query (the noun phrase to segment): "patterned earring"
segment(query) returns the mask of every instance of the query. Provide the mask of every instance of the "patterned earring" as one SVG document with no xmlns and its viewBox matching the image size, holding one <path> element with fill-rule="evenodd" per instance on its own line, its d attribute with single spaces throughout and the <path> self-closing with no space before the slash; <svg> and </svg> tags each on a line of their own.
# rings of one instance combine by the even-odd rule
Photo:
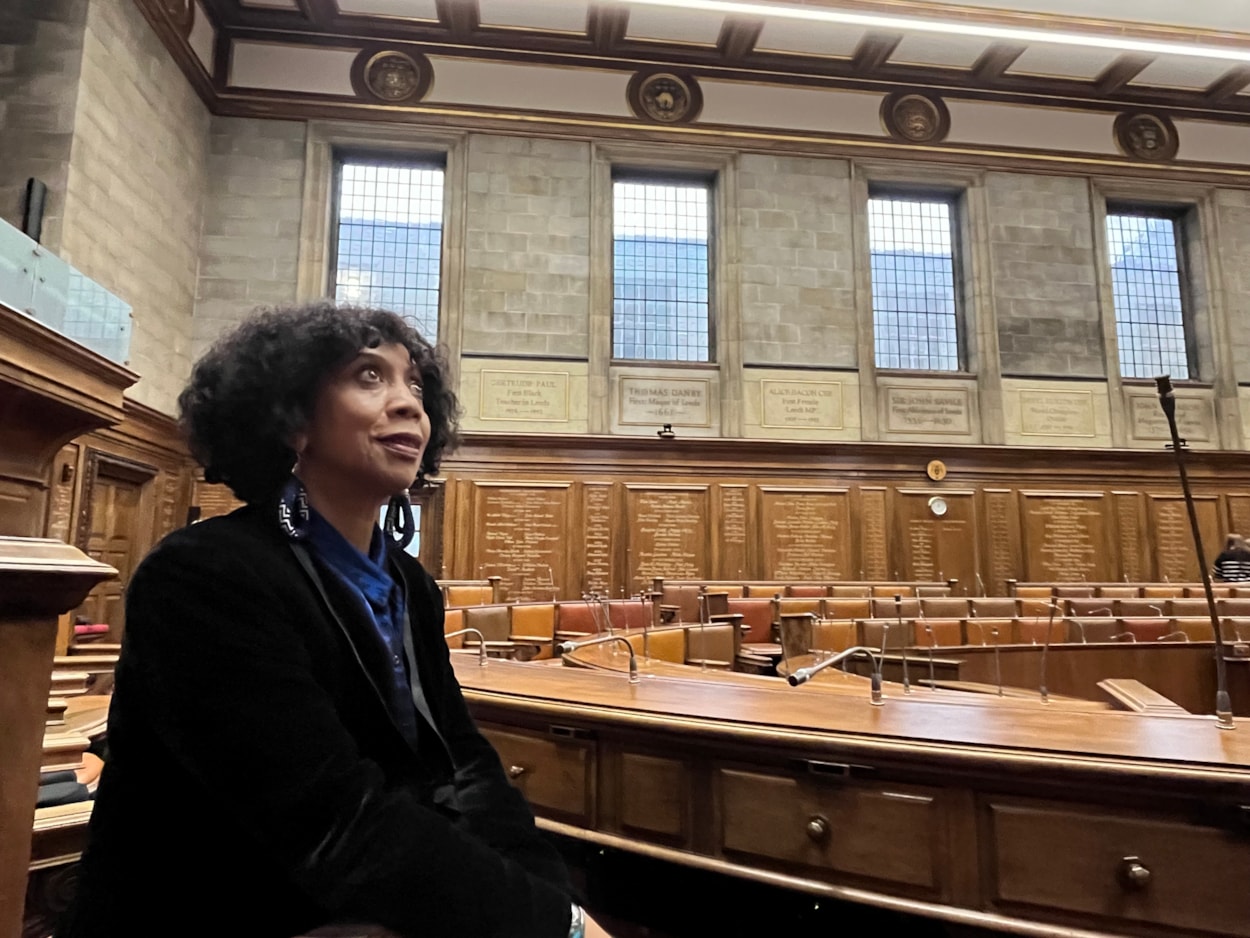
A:
<svg viewBox="0 0 1250 938">
<path fill-rule="evenodd" d="M 306 491 L 300 479 L 292 474 L 284 487 L 278 503 L 278 521 L 284 532 L 290 539 L 301 540 L 308 536 L 310 513 Z"/>
<path fill-rule="evenodd" d="M 408 494 L 405 492 L 392 496 L 388 503 L 384 527 L 385 532 L 401 550 L 406 549 L 415 537 L 415 522 L 411 503 Z"/>
</svg>

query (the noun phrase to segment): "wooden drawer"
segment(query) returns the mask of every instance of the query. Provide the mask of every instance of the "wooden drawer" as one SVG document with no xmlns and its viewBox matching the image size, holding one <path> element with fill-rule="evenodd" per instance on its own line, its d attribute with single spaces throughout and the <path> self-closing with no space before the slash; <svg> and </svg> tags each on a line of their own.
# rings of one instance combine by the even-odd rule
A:
<svg viewBox="0 0 1250 938">
<path fill-rule="evenodd" d="M 947 828 L 937 790 L 903 785 L 882 785 L 722 769 L 717 773 L 720 794 L 721 846 L 726 855 L 747 855 L 841 875 L 819 877 L 830 881 L 873 880 L 892 884 L 892 889 L 919 898 L 946 899 L 949 891 Z M 811 869 L 795 870 L 796 875 L 811 875 Z"/>
<path fill-rule="evenodd" d="M 482 732 L 496 750 L 511 781 L 526 797 L 536 814 L 584 826 L 591 826 L 595 807 L 595 764 L 593 739 L 562 728 L 552 728 L 556 735 L 483 726 Z"/>
<path fill-rule="evenodd" d="M 1143 934 L 1138 923 L 1156 923 L 1196 934 L 1250 935 L 1250 841 L 1217 828 L 1189 824 L 1182 818 L 1131 814 L 1045 802 L 999 799 L 988 802 L 982 817 L 987 829 L 985 857 L 988 898 L 1005 912 L 1021 906 L 1046 908 L 1114 920 L 1133 934 Z"/>
</svg>

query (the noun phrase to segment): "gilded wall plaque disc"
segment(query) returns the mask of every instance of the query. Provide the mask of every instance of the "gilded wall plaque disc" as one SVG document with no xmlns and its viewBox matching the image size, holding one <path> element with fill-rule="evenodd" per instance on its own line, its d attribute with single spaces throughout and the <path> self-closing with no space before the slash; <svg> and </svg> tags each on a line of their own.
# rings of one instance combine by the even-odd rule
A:
<svg viewBox="0 0 1250 938">
<path fill-rule="evenodd" d="M 937 143 L 945 139 L 950 130 L 950 115 L 944 101 L 936 95 L 914 92 L 897 92 L 887 96 L 882 102 L 880 114 L 883 125 L 891 137 L 902 142 L 913 143 Z"/>
<path fill-rule="evenodd" d="M 947 473 L 947 466 L 940 460 L 934 459 L 929 462 L 926 467 L 926 474 L 932 481 L 940 481 L 946 477 Z"/>
<path fill-rule="evenodd" d="M 702 108 L 702 94 L 696 79 L 689 74 L 665 71 L 637 72 L 631 80 L 627 89 L 627 100 L 634 114 L 642 119 L 665 124 L 686 123 L 695 120 Z"/>
<path fill-rule="evenodd" d="M 1146 112 L 1124 112 L 1117 117 L 1113 129 L 1116 144 L 1124 154 L 1135 159 L 1151 162 L 1165 162 L 1174 159 L 1178 151 L 1179 141 L 1175 125 L 1168 116 Z"/>
<path fill-rule="evenodd" d="M 419 52 L 393 49 L 365 49 L 358 54 L 352 66 L 352 85 L 358 95 L 389 104 L 406 104 L 418 102 L 428 93 L 433 77 L 432 68 L 427 58 Z"/>
</svg>

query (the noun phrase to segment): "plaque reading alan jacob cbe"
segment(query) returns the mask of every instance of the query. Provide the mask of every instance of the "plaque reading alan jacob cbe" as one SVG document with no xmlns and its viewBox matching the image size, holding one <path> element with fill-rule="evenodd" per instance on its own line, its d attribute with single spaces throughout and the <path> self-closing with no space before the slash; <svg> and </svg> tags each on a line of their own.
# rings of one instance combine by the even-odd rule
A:
<svg viewBox="0 0 1250 938">
<path fill-rule="evenodd" d="M 781 428 L 842 429 L 842 385 L 836 382 L 761 380 L 762 414 L 761 427 Z"/>
</svg>

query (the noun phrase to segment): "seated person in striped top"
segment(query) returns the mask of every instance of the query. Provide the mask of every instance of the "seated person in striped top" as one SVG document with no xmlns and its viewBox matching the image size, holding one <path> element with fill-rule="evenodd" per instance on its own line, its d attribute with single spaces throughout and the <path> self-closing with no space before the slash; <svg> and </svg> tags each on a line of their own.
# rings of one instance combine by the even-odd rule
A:
<svg viewBox="0 0 1250 938">
<path fill-rule="evenodd" d="M 1242 536 L 1234 533 L 1227 536 L 1225 548 L 1214 561 L 1212 575 L 1215 580 L 1223 582 L 1241 582 L 1250 581 L 1250 549 Z"/>
</svg>

